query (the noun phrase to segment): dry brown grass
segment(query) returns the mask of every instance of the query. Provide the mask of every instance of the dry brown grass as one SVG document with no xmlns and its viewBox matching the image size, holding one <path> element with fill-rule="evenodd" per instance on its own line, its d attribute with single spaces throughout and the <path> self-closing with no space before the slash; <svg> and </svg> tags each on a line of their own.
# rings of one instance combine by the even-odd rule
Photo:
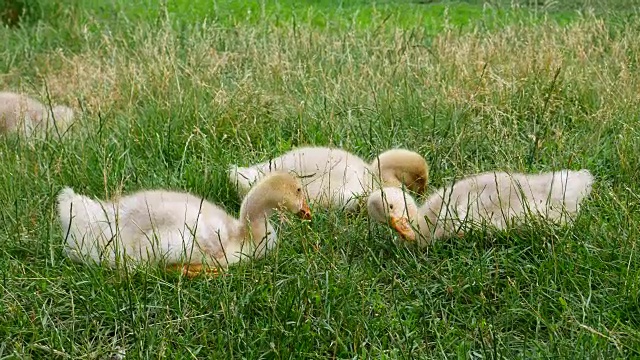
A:
<svg viewBox="0 0 640 360">
<path fill-rule="evenodd" d="M 474 32 L 461 35 L 454 31 L 447 31 L 430 40 L 425 35 L 409 37 L 406 31 L 387 29 L 373 38 L 366 33 L 353 32 L 340 37 L 308 28 L 298 28 L 295 35 L 290 29 L 274 29 L 266 35 L 250 27 L 228 31 L 218 30 L 192 35 L 181 41 L 170 27 L 150 33 L 142 29 L 127 40 L 103 36 L 98 39 L 87 39 L 86 50 L 76 55 L 58 51 L 42 55 L 38 72 L 47 84 L 53 97 L 70 101 L 77 97 L 81 98 L 90 114 L 109 109 L 125 112 L 138 102 L 150 97 L 161 99 L 167 104 L 180 101 L 186 87 L 204 93 L 209 100 L 204 106 L 220 109 L 239 108 L 249 99 L 270 110 L 276 116 L 294 116 L 302 104 L 322 98 L 356 107 L 373 108 L 376 97 L 395 97 L 404 83 L 422 99 L 426 108 L 436 100 L 456 106 L 468 106 L 499 116 L 504 112 L 505 102 L 524 89 L 539 102 L 545 101 L 545 92 L 559 70 L 558 82 L 568 91 L 593 94 L 601 105 L 591 116 L 600 117 L 617 109 L 637 106 L 639 99 L 638 85 L 640 73 L 634 70 L 640 42 L 632 32 L 611 33 L 602 19 L 587 17 L 566 27 L 547 22 L 537 26 L 512 25 L 492 32 Z M 529 86 L 534 77 L 537 87 Z"/>
</svg>

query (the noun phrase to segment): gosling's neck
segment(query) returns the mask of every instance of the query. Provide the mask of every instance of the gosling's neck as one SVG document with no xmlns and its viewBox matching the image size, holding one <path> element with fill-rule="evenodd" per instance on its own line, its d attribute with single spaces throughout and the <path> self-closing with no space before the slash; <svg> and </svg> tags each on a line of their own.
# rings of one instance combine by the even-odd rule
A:
<svg viewBox="0 0 640 360">
<path fill-rule="evenodd" d="M 268 220 L 270 215 L 275 211 L 275 206 L 269 199 L 261 188 L 258 187 L 251 190 L 241 205 L 240 214 L 240 221 L 242 221 L 244 233 L 248 235 L 245 239 L 252 241 L 255 246 L 259 245 L 264 241 L 268 231 L 273 229 Z"/>
<path fill-rule="evenodd" d="M 420 215 L 419 213 L 419 209 L 415 200 L 411 195 L 405 193 L 405 207 L 403 211 L 410 223 L 417 228 L 419 224 Z"/>
<path fill-rule="evenodd" d="M 393 187 L 402 188 L 403 183 L 401 181 L 398 177 L 396 171 L 392 169 L 381 168 L 378 175 L 383 186 L 388 187 Z"/>
<path fill-rule="evenodd" d="M 419 232 L 419 237 L 421 245 L 428 245 L 433 241 L 445 237 L 447 233 L 454 229 L 454 225 L 451 221 L 451 214 L 448 214 L 449 209 L 445 202 L 445 193 L 437 192 L 429 197 L 420 209 L 417 215 L 417 221 Z"/>
<path fill-rule="evenodd" d="M 380 187 L 402 187 L 402 183 L 398 175 L 397 169 L 389 165 L 386 161 L 380 162 L 380 158 L 376 158 L 371 164 L 371 166 L 373 173 L 377 178 L 376 180 L 380 182 Z"/>
</svg>

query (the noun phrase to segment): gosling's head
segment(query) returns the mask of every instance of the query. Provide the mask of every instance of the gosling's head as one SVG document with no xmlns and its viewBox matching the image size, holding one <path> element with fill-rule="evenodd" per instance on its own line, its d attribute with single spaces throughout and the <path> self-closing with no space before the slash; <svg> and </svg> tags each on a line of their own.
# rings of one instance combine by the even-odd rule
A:
<svg viewBox="0 0 640 360">
<path fill-rule="evenodd" d="M 374 171 L 379 172 L 382 183 L 382 186 L 396 187 L 400 187 L 404 184 L 408 189 L 417 193 L 424 193 L 428 183 L 429 169 L 426 160 L 419 154 L 415 152 L 403 149 L 394 149 L 383 152 L 372 163 L 372 167 Z"/>
<path fill-rule="evenodd" d="M 273 172 L 264 178 L 253 187 L 257 191 L 264 190 L 268 201 L 272 201 L 280 208 L 297 214 L 304 219 L 311 219 L 311 212 L 305 197 L 302 185 L 298 178 L 291 174 L 284 172 Z"/>
<path fill-rule="evenodd" d="M 411 226 L 412 221 L 416 221 L 418 214 L 418 209 L 416 203 L 410 195 L 404 193 L 400 188 L 392 187 L 387 187 L 373 192 L 369 195 L 367 206 L 369 215 L 375 220 L 379 222 L 388 224 L 402 236 L 405 240 L 412 241 L 416 240 L 416 234 Z"/>
</svg>

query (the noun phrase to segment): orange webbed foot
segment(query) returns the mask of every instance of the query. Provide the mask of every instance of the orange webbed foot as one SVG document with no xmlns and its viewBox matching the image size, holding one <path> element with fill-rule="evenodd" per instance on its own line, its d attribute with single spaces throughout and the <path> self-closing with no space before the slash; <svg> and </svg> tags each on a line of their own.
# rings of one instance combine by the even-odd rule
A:
<svg viewBox="0 0 640 360">
<path fill-rule="evenodd" d="M 179 270 L 182 274 L 184 276 L 190 279 L 192 279 L 202 274 L 214 277 L 219 276 L 220 272 L 218 268 L 214 267 L 207 267 L 200 264 L 172 264 L 166 268 L 171 271 Z"/>
</svg>

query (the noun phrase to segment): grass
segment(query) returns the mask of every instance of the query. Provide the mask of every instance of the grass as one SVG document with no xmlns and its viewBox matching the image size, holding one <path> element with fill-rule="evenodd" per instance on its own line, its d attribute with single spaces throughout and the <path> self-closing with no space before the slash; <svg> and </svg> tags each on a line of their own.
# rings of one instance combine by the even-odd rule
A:
<svg viewBox="0 0 640 360">
<path fill-rule="evenodd" d="M 616 3 L 591 14 L 577 12 L 590 4 L 574 2 L 575 8 L 512 8 L 497 2 L 484 11 L 481 2 L 428 4 L 344 2 L 335 8 L 327 2 L 265 3 L 264 16 L 244 17 L 240 4 L 217 1 L 218 18 L 207 15 L 205 2 L 194 2 L 194 11 L 187 11 L 184 3 L 172 2 L 157 18 L 135 11 L 152 5 L 146 1 L 111 2 L 103 8 L 43 4 L 53 15 L 20 28 L 1 29 L 2 55 L 0 85 L 81 108 L 81 119 L 70 134 L 30 143 L 15 135 L 0 138 L 0 242 L 0 358 L 104 358 L 126 349 L 126 358 L 302 358 L 617 358 L 638 357 L 640 346 L 640 265 L 636 251 L 640 221 L 638 134 L 640 30 L 635 14 Z M 280 240 L 277 250 L 260 260 L 231 268 L 229 276 L 191 281 L 151 268 L 128 272 L 73 264 L 65 258 L 53 200 L 64 184 L 79 192 L 102 198 L 146 188 L 184 189 L 203 196 L 237 215 L 240 202 L 223 173 L 230 163 L 250 164 L 303 144 L 337 145 L 368 159 L 390 147 L 406 147 L 424 154 L 431 166 L 431 187 L 436 188 L 464 175 L 495 169 L 536 172 L 562 168 L 589 168 L 597 177 L 596 187 L 575 225 L 567 228 L 537 225 L 506 232 L 477 231 L 461 240 L 438 242 L 426 251 L 400 245 L 391 231 L 360 216 L 315 210 L 313 223 L 293 222 L 279 229 Z M 108 6 L 121 6 L 115 16 Z"/>
</svg>

